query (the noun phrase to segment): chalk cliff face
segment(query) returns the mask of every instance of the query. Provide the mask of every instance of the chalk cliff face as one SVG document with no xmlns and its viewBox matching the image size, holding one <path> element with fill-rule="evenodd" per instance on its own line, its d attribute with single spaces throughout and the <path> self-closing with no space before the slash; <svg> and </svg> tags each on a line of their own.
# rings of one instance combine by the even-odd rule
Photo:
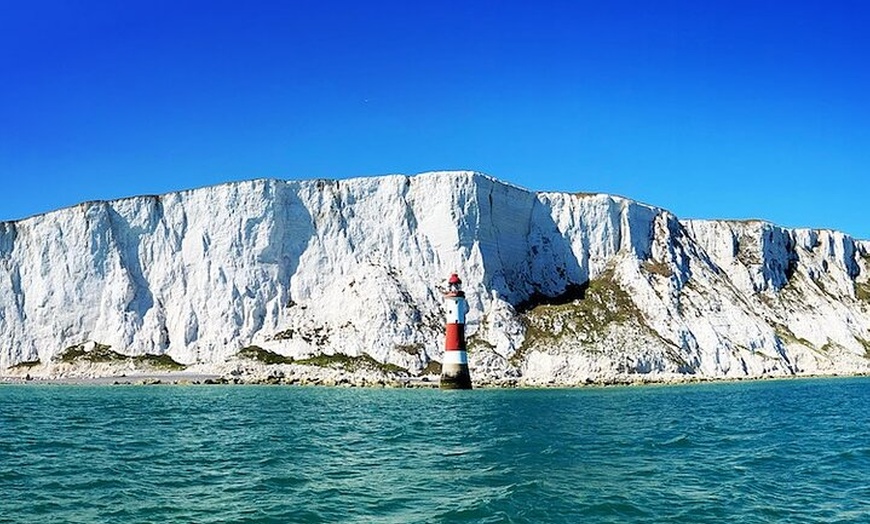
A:
<svg viewBox="0 0 870 524">
<path fill-rule="evenodd" d="M 53 374 L 53 363 L 66 348 L 90 341 L 125 355 L 164 354 L 203 371 L 218 366 L 249 345 L 298 359 L 324 354 L 364 355 L 417 373 L 442 356 L 443 327 L 440 286 L 452 271 L 462 276 L 469 299 L 469 360 L 474 379 L 515 378 L 521 382 L 575 384 L 584 381 L 676 376 L 733 377 L 870 371 L 870 244 L 833 231 L 791 230 L 761 222 L 681 221 L 665 210 L 609 195 L 534 193 L 469 171 L 334 181 L 247 181 L 163 195 L 87 203 L 0 226 L 0 372 L 28 362 L 36 374 Z"/>
</svg>

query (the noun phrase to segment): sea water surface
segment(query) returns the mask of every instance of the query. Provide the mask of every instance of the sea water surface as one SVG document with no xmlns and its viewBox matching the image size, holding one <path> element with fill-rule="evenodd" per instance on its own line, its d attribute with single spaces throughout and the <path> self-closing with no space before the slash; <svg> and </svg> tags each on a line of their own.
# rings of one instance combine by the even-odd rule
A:
<svg viewBox="0 0 870 524">
<path fill-rule="evenodd" d="M 267 386 L 0 386 L 0 522 L 83 523 L 175 522 L 180 523 L 253 522 L 475 522 L 488 523 L 663 522 L 674 523 L 733 522 L 870 522 L 870 378 L 559 390 L 481 390 L 467 391 L 340 389 Z"/>
</svg>

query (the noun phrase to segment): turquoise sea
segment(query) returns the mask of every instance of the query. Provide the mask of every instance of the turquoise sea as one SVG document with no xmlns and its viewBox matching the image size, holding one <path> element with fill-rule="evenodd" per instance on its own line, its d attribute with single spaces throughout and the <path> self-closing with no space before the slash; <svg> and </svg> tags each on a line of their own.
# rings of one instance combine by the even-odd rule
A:
<svg viewBox="0 0 870 524">
<path fill-rule="evenodd" d="M 0 522 L 13 523 L 416 522 L 546 523 L 605 522 L 782 522 L 797 523 L 870 522 L 870 379 L 854 378 L 562 390 L 481 390 L 467 391 L 340 389 L 275 386 L 86 386 L 0 385 Z"/>
</svg>

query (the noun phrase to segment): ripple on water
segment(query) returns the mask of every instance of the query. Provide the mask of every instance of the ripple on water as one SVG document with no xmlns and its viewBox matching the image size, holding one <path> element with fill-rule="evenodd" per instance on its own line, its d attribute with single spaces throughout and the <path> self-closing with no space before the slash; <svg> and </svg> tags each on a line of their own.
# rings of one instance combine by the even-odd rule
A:
<svg viewBox="0 0 870 524">
<path fill-rule="evenodd" d="M 870 521 L 870 448 L 867 379 L 851 379 L 673 387 L 503 391 L 486 390 L 448 394 L 427 390 L 359 390 L 265 387 L 140 388 L 0 386 L 0 520 L 12 522 L 509 522 L 798 522 Z"/>
</svg>

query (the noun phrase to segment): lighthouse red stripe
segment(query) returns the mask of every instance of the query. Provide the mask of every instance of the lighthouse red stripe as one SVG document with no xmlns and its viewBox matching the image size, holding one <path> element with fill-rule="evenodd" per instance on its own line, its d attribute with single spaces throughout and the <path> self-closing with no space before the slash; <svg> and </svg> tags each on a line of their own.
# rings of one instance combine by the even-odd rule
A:
<svg viewBox="0 0 870 524">
<path fill-rule="evenodd" d="M 464 332 L 465 324 L 449 323 L 446 326 L 445 349 L 449 351 L 454 350 L 466 351 L 466 346 Z"/>
</svg>

